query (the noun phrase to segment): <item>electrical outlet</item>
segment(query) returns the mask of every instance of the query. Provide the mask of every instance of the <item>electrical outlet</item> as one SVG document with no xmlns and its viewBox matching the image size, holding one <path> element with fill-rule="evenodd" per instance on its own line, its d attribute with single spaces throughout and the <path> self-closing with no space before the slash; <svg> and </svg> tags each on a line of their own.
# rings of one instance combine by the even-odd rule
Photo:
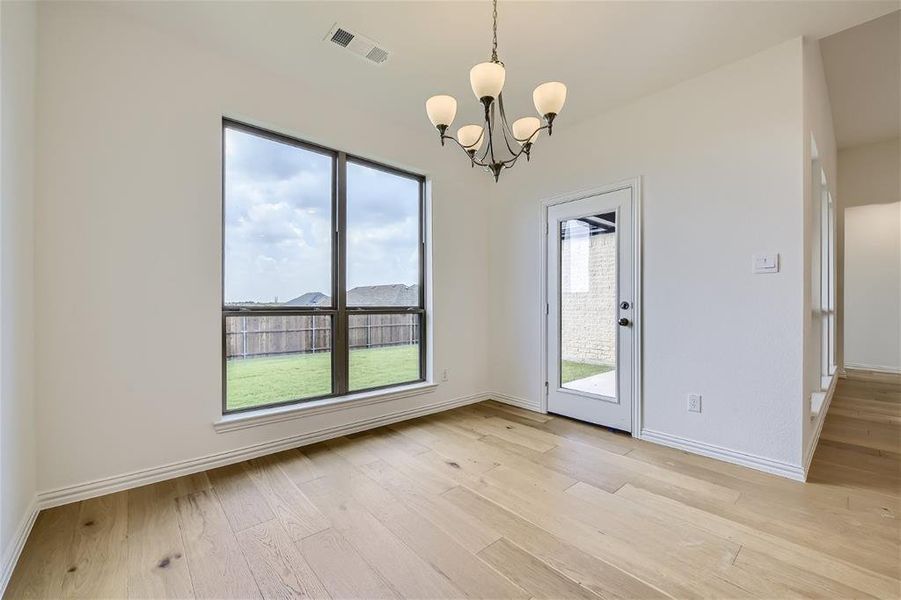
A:
<svg viewBox="0 0 901 600">
<path fill-rule="evenodd" d="M 446 369 L 445 368 L 442 372 L 441 377 L 441 381 L 443 382 L 447 382 L 448 380 L 448 370 Z"/>
<path fill-rule="evenodd" d="M 687 399 L 687 411 L 694 412 L 701 413 L 701 395 L 697 394 L 688 394 Z"/>
</svg>

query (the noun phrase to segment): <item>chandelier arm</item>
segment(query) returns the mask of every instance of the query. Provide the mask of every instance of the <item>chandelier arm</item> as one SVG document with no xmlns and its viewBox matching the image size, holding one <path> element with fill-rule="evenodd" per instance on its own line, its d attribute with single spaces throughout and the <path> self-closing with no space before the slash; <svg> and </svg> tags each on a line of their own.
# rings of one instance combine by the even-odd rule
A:
<svg viewBox="0 0 901 600">
<path fill-rule="evenodd" d="M 473 152 L 471 158 L 476 165 L 483 166 L 489 165 L 486 161 L 490 146 L 490 141 L 487 143 L 484 142 L 487 137 L 485 132 L 488 126 L 488 122 L 487 119 L 482 129 L 479 139 L 483 140 L 483 148 L 481 150 L 481 155 L 478 159 L 476 156 L 477 152 Z"/>
<path fill-rule="evenodd" d="M 491 164 L 486 161 L 488 151 L 487 147 L 483 152 L 481 157 L 477 157 L 475 151 L 471 154 L 467 153 L 468 156 L 472 163 L 478 166 L 483 167 L 487 167 Z"/>
<path fill-rule="evenodd" d="M 518 152 L 512 152 L 513 154 L 512 158 L 511 158 L 506 161 L 501 161 L 505 168 L 511 168 L 522 154 L 527 154 L 525 142 Z M 545 125 L 537 129 L 536 133 L 544 129 L 546 129 L 550 126 Z M 518 140 L 514 135 L 514 139 Z"/>
<path fill-rule="evenodd" d="M 483 136 L 487 137 L 488 139 L 487 143 L 483 143 L 483 147 L 481 151 L 481 155 L 477 160 L 474 154 L 473 158 L 478 165 L 483 166 L 488 166 L 490 163 L 487 162 L 488 156 L 491 149 L 491 141 L 490 136 L 485 136 L 485 132 L 490 126 L 488 121 L 486 118 L 485 125 L 483 128 L 482 135 Z"/>
<path fill-rule="evenodd" d="M 525 148 L 521 148 L 519 152 L 514 153 L 514 155 L 509 159 L 505 161 L 501 161 L 501 164 L 503 164 L 504 168 L 511 168 L 516 162 L 521 155 L 525 153 Z"/>
<path fill-rule="evenodd" d="M 486 122 L 487 120 L 489 139 L 488 137 L 489 151 L 492 165 L 496 162 L 494 151 L 493 136 L 493 125 L 496 121 L 494 103 L 492 103 L 490 107 L 486 109 L 486 113 L 491 113 L 486 115 Z"/>
<path fill-rule="evenodd" d="M 471 148 L 468 148 L 460 143 L 457 139 L 451 136 L 443 135 L 442 138 L 452 141 L 465 152 L 467 156 L 471 161 L 473 163 L 481 167 L 487 167 L 489 164 L 481 162 L 475 158 L 474 153 L 470 156 L 469 152 Z"/>
<path fill-rule="evenodd" d="M 502 122 L 511 137 L 519 144 L 525 144 L 528 139 L 518 139 L 509 127 L 505 113 L 504 106 L 501 98 L 502 94 L 499 94 L 501 116 L 502 118 Z M 540 127 L 534 131 L 531 137 L 536 133 L 541 131 L 550 129 L 550 125 L 546 124 Z M 513 155 L 518 153 L 512 149 L 508 142 L 508 148 Z M 505 141 L 506 139 L 506 133 L 505 135 Z"/>
<path fill-rule="evenodd" d="M 519 156 L 525 152 L 525 148 L 521 147 L 518 151 L 513 151 L 511 148 L 510 154 L 511 152 L 511 157 L 506 160 L 500 162 L 505 164 L 506 163 L 512 161 L 516 162 L 515 161 Z"/>
<path fill-rule="evenodd" d="M 480 142 L 484 142 L 485 136 L 485 128 L 483 127 L 478 138 L 473 144 L 473 146 L 474 146 Z M 477 151 L 473 151 L 473 158 L 476 152 Z M 484 158 L 484 153 L 483 155 L 483 160 Z"/>
<path fill-rule="evenodd" d="M 544 125 L 535 130 L 531 137 L 532 137 L 539 132 L 546 130 L 549 130 L 551 126 L 549 125 Z M 517 141 L 521 141 L 520 140 L 517 139 Z M 524 142 L 525 142 L 525 140 L 521 140 Z"/>
<path fill-rule="evenodd" d="M 511 130 L 506 117 L 505 109 L 504 104 L 502 98 L 502 93 L 499 93 L 498 98 L 499 96 L 500 115 L 501 113 L 502 122 L 504 130 L 510 133 L 510 136 L 516 139 Z"/>
<path fill-rule="evenodd" d="M 498 97 L 499 111 L 502 124 L 502 132 L 506 147 L 511 154 L 515 156 L 516 151 L 512 148 L 508 138 L 508 132 L 515 140 L 517 139 L 511 130 L 508 124 L 505 112 L 505 110 L 502 98 L 502 93 L 498 93 Z"/>
<path fill-rule="evenodd" d="M 505 168 L 510 168 L 514 165 L 517 160 L 521 155 L 526 153 L 526 146 L 524 142 L 519 151 L 515 152 L 511 150 L 512 157 L 505 161 L 501 161 Z M 536 133 L 549 127 L 546 125 L 536 129 Z M 514 135 L 514 139 L 518 140 Z"/>
<path fill-rule="evenodd" d="M 536 134 L 544 130 L 549 130 L 551 126 L 547 125 L 544 125 L 535 130 L 530 138 L 534 138 L 535 134 Z M 520 140 L 520 139 L 513 136 L 515 140 L 519 143 L 525 144 L 528 140 Z M 533 145 L 534 145 L 535 142 L 529 142 Z"/>
<path fill-rule="evenodd" d="M 482 161 L 479 164 L 486 166 L 491 163 L 486 162 L 488 159 L 490 144 L 486 144 L 485 148 L 482 153 L 481 157 L 477 160 Z"/>
<path fill-rule="evenodd" d="M 471 149 L 472 148 L 468 148 L 460 143 L 457 139 L 451 136 L 444 135 L 443 134 L 442 139 L 450 140 L 454 142 L 455 144 L 465 151 L 467 151 Z"/>
</svg>

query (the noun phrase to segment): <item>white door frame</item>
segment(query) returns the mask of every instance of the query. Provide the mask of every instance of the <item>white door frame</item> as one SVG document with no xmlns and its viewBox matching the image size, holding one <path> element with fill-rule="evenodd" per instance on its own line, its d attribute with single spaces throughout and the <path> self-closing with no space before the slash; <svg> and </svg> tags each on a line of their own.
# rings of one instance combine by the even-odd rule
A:
<svg viewBox="0 0 901 600">
<path fill-rule="evenodd" d="M 625 189 L 631 190 L 633 215 L 632 220 L 633 259 L 632 280 L 634 292 L 633 303 L 632 384 L 633 395 L 631 436 L 639 438 L 642 428 L 642 413 L 643 399 L 641 383 L 642 379 L 642 286 L 641 225 L 642 221 L 641 182 L 639 176 L 615 183 L 569 193 L 541 200 L 540 205 L 539 230 L 540 257 L 539 264 L 540 362 L 538 388 L 541 411 L 547 413 L 548 406 L 547 365 L 548 341 L 548 290 L 547 281 L 548 267 L 547 228 L 549 207 L 560 204 Z"/>
</svg>

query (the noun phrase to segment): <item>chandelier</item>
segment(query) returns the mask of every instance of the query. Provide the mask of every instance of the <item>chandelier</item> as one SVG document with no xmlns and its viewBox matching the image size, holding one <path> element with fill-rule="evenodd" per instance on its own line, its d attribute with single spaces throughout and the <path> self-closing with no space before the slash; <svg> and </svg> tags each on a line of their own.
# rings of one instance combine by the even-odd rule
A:
<svg viewBox="0 0 901 600">
<path fill-rule="evenodd" d="M 541 131 L 546 129 L 550 137 L 554 120 L 562 108 L 566 98 L 566 86 L 559 82 L 548 82 L 538 85 L 533 92 L 533 102 L 538 113 L 544 120 L 544 126 L 537 117 L 523 117 L 508 125 L 502 93 L 502 89 L 505 82 L 505 65 L 497 57 L 497 0 L 493 0 L 493 42 L 491 60 L 474 66 L 470 71 L 470 82 L 473 92 L 484 108 L 484 125 L 469 124 L 458 128 L 456 138 L 445 134 L 456 116 L 457 102 L 454 97 L 447 95 L 437 95 L 427 99 L 426 108 L 429 119 L 438 131 L 442 147 L 447 139 L 453 141 L 467 153 L 473 167 L 477 165 L 492 173 L 496 183 L 503 169 L 512 168 L 522 154 L 529 162 L 531 149 Z M 499 134 L 494 131 L 499 120 Z"/>
</svg>

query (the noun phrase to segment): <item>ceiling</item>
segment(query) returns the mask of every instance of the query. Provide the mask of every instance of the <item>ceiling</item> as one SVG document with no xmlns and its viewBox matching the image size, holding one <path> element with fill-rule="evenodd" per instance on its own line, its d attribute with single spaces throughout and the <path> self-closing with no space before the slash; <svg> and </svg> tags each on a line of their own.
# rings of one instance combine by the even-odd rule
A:
<svg viewBox="0 0 901 600">
<path fill-rule="evenodd" d="M 837 146 L 841 148 L 880 141 L 901 136 L 901 10 L 892 13 L 822 39 L 821 48 L 832 110 Z"/>
<path fill-rule="evenodd" d="M 491 46 L 491 4 L 486 1 L 472 2 L 105 2 L 103 8 L 152 24 L 287 77 L 296 77 L 316 87 L 364 103 L 384 120 L 413 127 L 429 127 L 423 104 L 431 94 L 453 94 L 460 103 L 455 125 L 477 121 L 480 109 L 469 87 L 468 68 L 489 58 Z M 628 101 L 662 89 L 802 34 L 820 38 L 897 10 L 897 1 L 841 0 L 819 2 L 801 1 L 765 2 L 499 2 L 499 53 L 507 68 L 505 96 L 509 117 L 534 114 L 530 92 L 541 81 L 558 80 L 566 83 L 570 94 L 556 126 L 564 128 Z M 335 22 L 377 42 L 392 53 L 388 62 L 378 67 L 322 40 Z"/>
</svg>

